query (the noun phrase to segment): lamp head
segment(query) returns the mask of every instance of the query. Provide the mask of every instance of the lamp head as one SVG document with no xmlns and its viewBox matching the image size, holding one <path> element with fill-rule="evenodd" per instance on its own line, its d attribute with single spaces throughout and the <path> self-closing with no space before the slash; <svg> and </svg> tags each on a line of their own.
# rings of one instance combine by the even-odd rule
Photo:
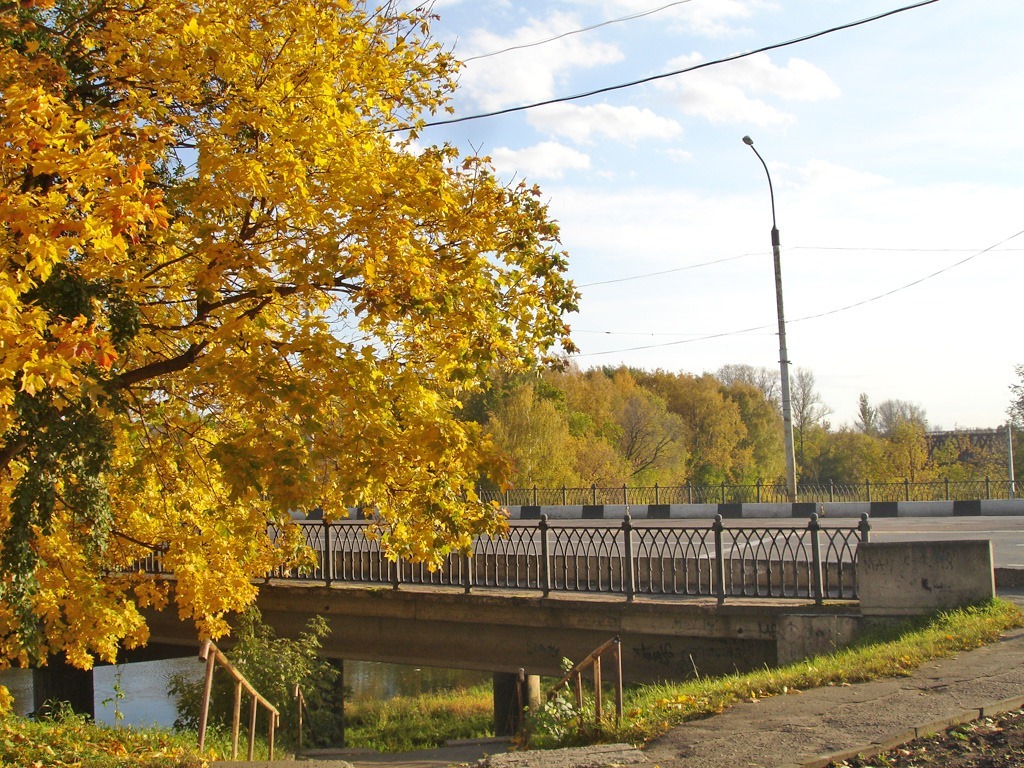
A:
<svg viewBox="0 0 1024 768">
<path fill-rule="evenodd" d="M 753 146 L 753 141 L 751 137 L 749 136 L 744 136 L 742 139 L 743 142 L 749 146 Z"/>
</svg>

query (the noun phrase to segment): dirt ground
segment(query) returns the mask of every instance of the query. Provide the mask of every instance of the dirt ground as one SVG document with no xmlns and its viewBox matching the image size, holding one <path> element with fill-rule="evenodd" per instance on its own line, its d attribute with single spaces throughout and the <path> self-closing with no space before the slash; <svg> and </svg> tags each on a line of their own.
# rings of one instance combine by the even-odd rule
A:
<svg viewBox="0 0 1024 768">
<path fill-rule="evenodd" d="M 1001 768 L 1024 765 L 1024 710 L 1018 710 L 996 718 L 987 718 L 955 727 L 935 736 L 920 738 L 901 747 L 869 759 L 859 758 L 830 764 L 830 768 L 871 768 L 883 766 L 894 768 L 919 768 L 924 765 L 930 768 Z"/>
</svg>

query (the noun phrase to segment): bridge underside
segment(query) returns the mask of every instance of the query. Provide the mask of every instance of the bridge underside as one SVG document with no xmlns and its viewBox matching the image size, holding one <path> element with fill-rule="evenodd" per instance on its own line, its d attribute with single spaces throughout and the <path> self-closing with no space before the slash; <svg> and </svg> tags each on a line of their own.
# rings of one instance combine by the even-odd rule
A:
<svg viewBox="0 0 1024 768">
<path fill-rule="evenodd" d="M 795 632 L 800 655 L 808 637 L 818 634 L 832 638 L 836 620 L 856 623 L 857 605 L 833 605 L 824 610 L 811 604 L 777 601 L 718 606 L 714 600 L 678 599 L 628 601 L 608 596 L 567 596 L 549 597 L 412 590 L 374 590 L 273 583 L 262 587 L 257 603 L 266 622 L 282 637 L 297 637 L 312 616 L 323 615 L 332 631 L 323 643 L 326 657 L 513 673 L 521 669 L 533 675 L 561 675 L 563 657 L 577 662 L 614 635 L 622 640 L 624 678 L 636 682 L 652 682 L 756 668 L 790 660 Z M 179 621 L 173 611 L 149 615 L 153 643 L 197 646 L 193 624 Z M 827 634 L 814 629 L 828 624 Z"/>
</svg>

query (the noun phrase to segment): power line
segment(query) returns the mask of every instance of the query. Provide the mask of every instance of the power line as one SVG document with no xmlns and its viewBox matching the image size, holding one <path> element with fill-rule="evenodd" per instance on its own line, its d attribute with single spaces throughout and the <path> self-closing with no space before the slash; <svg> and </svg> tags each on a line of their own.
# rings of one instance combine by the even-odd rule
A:
<svg viewBox="0 0 1024 768">
<path fill-rule="evenodd" d="M 930 279 L 945 273 L 997 248 L 1002 245 L 1024 234 L 1024 229 L 1004 240 L 930 274 L 899 287 L 865 300 L 839 308 L 824 312 L 799 318 L 791 322 L 796 322 L 820 318 L 865 305 L 866 304 L 889 296 L 917 285 Z"/>
<path fill-rule="evenodd" d="M 594 282 L 579 284 L 575 287 L 583 288 L 618 283 L 684 271 L 727 262 L 743 258 L 762 255 L 759 253 L 749 253 L 684 266 L 655 272 L 634 275 Z"/>
<path fill-rule="evenodd" d="M 975 248 L 943 248 L 939 249 L 931 248 L 905 248 L 834 246 L 792 246 L 781 249 L 785 252 L 804 250 L 821 251 L 848 251 L 866 253 L 884 253 L 895 252 L 918 253 L 970 253 L 978 255 L 979 249 Z M 744 258 L 764 255 L 759 252 L 727 257 L 654 272 L 636 274 L 594 282 L 576 284 L 576 288 L 586 288 L 610 284 L 614 284 L 664 275 L 732 261 Z M 1013 252 L 1024 251 L 1024 249 L 999 249 L 999 252 Z M 984 252 L 994 250 L 990 248 L 980 251 Z"/>
<path fill-rule="evenodd" d="M 922 0 L 922 1 L 859 20 L 809 34 L 783 42 L 772 44 L 746 52 L 713 60 L 681 69 L 655 75 L 615 85 L 600 88 L 565 97 L 560 97 L 518 106 L 472 115 L 425 122 L 422 127 L 433 127 L 504 115 L 559 103 L 573 101 L 601 94 L 633 87 L 651 82 L 676 76 L 709 67 L 745 58 L 761 53 L 786 47 L 873 22 L 901 13 L 939 2 L 939 0 Z"/>
<path fill-rule="evenodd" d="M 924 282 L 965 264 L 982 255 L 996 250 L 1002 245 L 1024 235 L 1024 229 L 984 249 L 974 252 L 969 256 L 932 273 L 881 294 L 848 305 L 823 312 L 786 321 L 792 323 L 817 319 L 860 307 L 918 285 Z M 589 357 L 666 347 L 746 334 L 772 328 L 774 325 L 763 325 L 734 331 L 724 332 L 668 342 L 590 353 L 576 353 L 573 357 Z"/>
<path fill-rule="evenodd" d="M 690 2 L 693 0 L 678 0 L 657 8 L 628 15 L 601 22 L 585 27 L 569 31 L 539 41 L 512 46 L 496 51 L 462 59 L 463 63 L 499 55 L 510 52 L 539 46 L 571 36 L 591 31 L 618 23 L 629 21 L 652 15 L 676 6 Z"/>
<path fill-rule="evenodd" d="M 908 248 L 904 247 L 896 248 L 874 247 L 839 246 L 792 246 L 784 249 L 784 251 L 805 250 L 871 252 L 901 252 L 924 253 L 973 253 L 977 254 L 978 248 Z M 1013 249 L 999 249 L 1000 252 L 1018 252 L 1024 249 L 1015 248 Z M 994 250 L 995 247 L 982 250 L 982 252 Z"/>
<path fill-rule="evenodd" d="M 672 333 L 650 332 L 626 332 L 612 331 L 590 330 L 572 328 L 572 334 L 588 334 L 618 336 L 642 336 L 657 337 L 661 336 L 676 337 L 702 337 L 706 335 L 705 333 Z M 758 335 L 767 335 L 765 334 L 755 334 Z M 770 336 L 775 334 L 766 334 Z"/>
</svg>

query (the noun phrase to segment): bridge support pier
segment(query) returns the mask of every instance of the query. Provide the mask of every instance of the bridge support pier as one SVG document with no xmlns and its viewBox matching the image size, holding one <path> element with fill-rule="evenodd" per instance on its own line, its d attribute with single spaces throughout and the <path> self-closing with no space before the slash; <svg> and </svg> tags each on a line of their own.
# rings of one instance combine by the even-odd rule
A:
<svg viewBox="0 0 1024 768">
<path fill-rule="evenodd" d="M 84 714 L 93 719 L 95 714 L 93 674 L 91 670 L 85 671 L 69 665 L 63 655 L 49 656 L 46 666 L 32 669 L 34 709 L 38 713 L 45 705 L 63 702 L 68 704 L 75 713 Z"/>
<path fill-rule="evenodd" d="M 527 675 L 521 668 L 518 673 L 493 673 L 493 689 L 495 736 L 512 736 L 522 728 L 526 709 L 533 710 L 540 706 L 540 677 L 536 675 Z"/>
</svg>

